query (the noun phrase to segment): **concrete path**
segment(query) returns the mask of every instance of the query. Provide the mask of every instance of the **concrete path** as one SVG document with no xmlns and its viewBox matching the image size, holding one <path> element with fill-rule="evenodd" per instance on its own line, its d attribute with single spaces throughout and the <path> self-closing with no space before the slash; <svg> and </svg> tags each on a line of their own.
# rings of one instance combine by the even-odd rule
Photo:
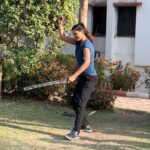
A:
<svg viewBox="0 0 150 150">
<path fill-rule="evenodd" d="M 150 100 L 148 99 L 135 98 L 121 97 L 117 97 L 116 102 L 115 100 L 115 105 L 113 105 L 117 108 L 127 109 L 132 110 L 142 111 L 149 112 L 150 114 Z"/>
</svg>

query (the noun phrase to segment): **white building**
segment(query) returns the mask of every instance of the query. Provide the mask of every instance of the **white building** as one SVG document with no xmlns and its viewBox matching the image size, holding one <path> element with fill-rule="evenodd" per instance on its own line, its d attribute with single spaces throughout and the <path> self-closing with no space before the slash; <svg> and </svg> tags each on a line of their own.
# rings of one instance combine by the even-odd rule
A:
<svg viewBox="0 0 150 150">
<path fill-rule="evenodd" d="M 150 0 L 91 0 L 89 5 L 88 24 L 88 29 L 95 34 L 96 39 L 95 46 L 96 50 L 101 52 L 101 53 L 105 58 L 115 60 L 121 60 L 125 63 L 131 62 L 130 63 L 136 66 L 150 66 L 150 38 L 149 39 L 150 31 Z M 97 27 L 94 32 L 94 27 Z"/>
<path fill-rule="evenodd" d="M 120 60 L 124 63 L 129 63 L 129 62 L 140 70 L 143 71 L 145 66 L 150 66 L 150 0 L 89 0 L 88 23 L 87 27 L 90 32 L 92 32 L 95 37 L 95 47 L 96 51 L 100 52 L 100 56 L 116 61 L 120 61 Z M 144 87 L 136 89 L 142 92 L 146 92 Z M 65 49 L 73 50 L 73 47 L 67 46 Z M 143 79 L 141 78 L 140 85 Z"/>
</svg>

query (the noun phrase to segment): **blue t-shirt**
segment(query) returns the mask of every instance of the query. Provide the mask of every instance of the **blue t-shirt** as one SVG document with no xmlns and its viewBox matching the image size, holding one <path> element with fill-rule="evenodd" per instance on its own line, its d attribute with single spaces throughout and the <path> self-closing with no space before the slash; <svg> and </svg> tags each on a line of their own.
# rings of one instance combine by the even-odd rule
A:
<svg viewBox="0 0 150 150">
<path fill-rule="evenodd" d="M 97 76 L 97 75 L 94 65 L 94 58 L 95 52 L 93 44 L 88 38 L 82 45 L 80 42 L 77 42 L 76 45 L 76 49 L 75 53 L 76 59 L 78 63 L 78 67 L 81 67 L 83 65 L 84 61 L 84 50 L 85 48 L 89 48 L 90 50 L 90 65 L 88 67 L 81 75 L 86 75 Z"/>
</svg>

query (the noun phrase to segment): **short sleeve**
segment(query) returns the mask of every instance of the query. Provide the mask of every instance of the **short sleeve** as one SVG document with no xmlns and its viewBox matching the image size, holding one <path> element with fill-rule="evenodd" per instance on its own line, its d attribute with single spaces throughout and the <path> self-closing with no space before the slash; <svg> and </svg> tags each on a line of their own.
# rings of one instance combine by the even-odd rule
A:
<svg viewBox="0 0 150 150">
<path fill-rule="evenodd" d="M 89 40 L 85 42 L 84 49 L 87 48 L 89 48 L 91 52 L 91 44 Z"/>
</svg>

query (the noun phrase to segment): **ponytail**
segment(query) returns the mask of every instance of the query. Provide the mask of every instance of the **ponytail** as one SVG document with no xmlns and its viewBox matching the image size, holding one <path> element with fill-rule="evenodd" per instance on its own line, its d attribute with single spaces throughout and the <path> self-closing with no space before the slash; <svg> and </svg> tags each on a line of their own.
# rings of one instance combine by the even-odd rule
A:
<svg viewBox="0 0 150 150">
<path fill-rule="evenodd" d="M 86 37 L 93 43 L 94 42 L 94 38 L 92 34 L 88 31 L 83 23 L 79 23 L 77 24 L 72 27 L 72 32 L 74 30 L 79 31 L 83 31 Z"/>
<path fill-rule="evenodd" d="M 86 29 L 85 28 L 84 32 L 87 38 L 93 43 L 94 42 L 94 38 L 92 34 Z"/>
</svg>

